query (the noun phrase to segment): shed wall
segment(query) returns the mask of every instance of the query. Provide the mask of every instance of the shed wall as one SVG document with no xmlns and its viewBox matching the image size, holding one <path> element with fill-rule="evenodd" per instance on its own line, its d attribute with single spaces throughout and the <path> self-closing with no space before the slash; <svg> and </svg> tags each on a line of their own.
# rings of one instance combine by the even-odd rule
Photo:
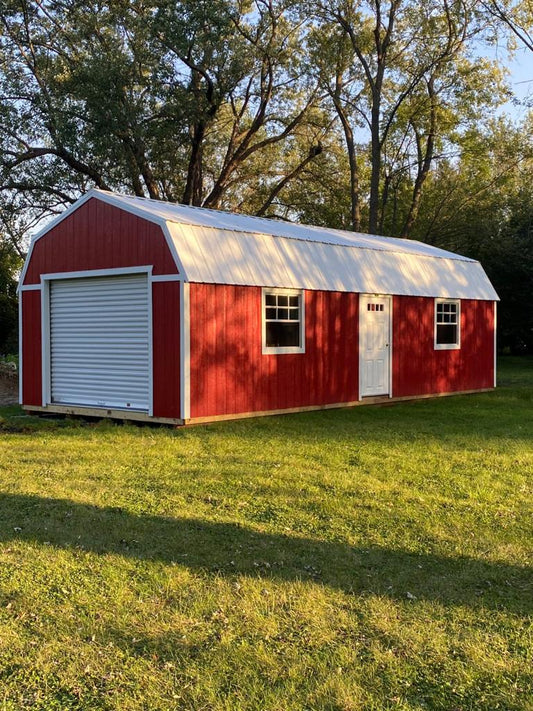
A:
<svg viewBox="0 0 533 711">
<path fill-rule="evenodd" d="M 24 284 L 40 284 L 41 274 L 125 268 L 139 266 L 153 266 L 153 274 L 175 275 L 177 270 L 161 227 L 95 199 L 91 199 L 57 225 L 35 243 L 28 267 Z M 153 396 L 153 413 L 155 417 L 180 418 L 180 283 L 176 281 L 152 282 Z M 41 290 L 22 290 L 22 400 L 25 405 L 42 406 L 41 302 Z"/>
<path fill-rule="evenodd" d="M 488 301 L 461 300 L 461 348 L 456 350 L 434 350 L 434 300 L 421 297 L 395 296 L 393 311 L 393 395 L 397 397 L 434 394 L 457 391 L 491 388 L 494 383 L 494 302 Z"/>
<path fill-rule="evenodd" d="M 191 402 L 191 418 L 220 416 L 250 412 L 258 412 L 355 401 L 358 397 L 358 294 L 312 291 L 306 292 L 306 354 L 263 355 L 261 351 L 261 288 L 191 283 L 190 300 L 191 348 L 190 364 Z M 393 359 L 392 363 L 393 397 L 404 397 L 489 388 L 494 384 L 494 302 L 461 300 L 461 348 L 457 350 L 434 350 L 434 298 L 395 296 L 393 304 Z"/>
<path fill-rule="evenodd" d="M 353 401 L 358 398 L 358 295 L 353 293 L 310 291 L 305 292 L 306 336 L 306 353 L 299 354 L 262 355 L 261 288 L 204 284 L 190 284 L 190 364 L 191 418 L 265 411 Z"/>
</svg>

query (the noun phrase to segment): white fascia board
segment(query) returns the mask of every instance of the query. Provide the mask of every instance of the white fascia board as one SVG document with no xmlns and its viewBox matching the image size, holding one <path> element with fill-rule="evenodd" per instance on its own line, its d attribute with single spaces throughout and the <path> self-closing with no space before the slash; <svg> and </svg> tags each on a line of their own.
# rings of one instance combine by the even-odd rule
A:
<svg viewBox="0 0 533 711">
<path fill-rule="evenodd" d="M 17 291 L 20 291 L 26 275 L 28 266 L 31 260 L 34 244 L 41 238 L 86 202 L 92 197 L 95 197 L 95 190 L 90 190 L 60 214 L 54 218 L 33 236 L 30 245 L 20 277 Z"/>
<path fill-rule="evenodd" d="M 50 231 L 71 214 L 85 203 L 92 198 L 98 199 L 117 208 L 158 225 L 162 230 L 167 244 L 182 279 L 186 280 L 186 276 L 184 268 L 173 241 L 166 220 L 153 214 L 149 211 L 136 206 L 126 204 L 109 192 L 95 188 L 94 187 L 59 215 L 51 221 L 33 237 L 30 246 L 19 281 L 18 291 L 23 284 L 32 255 L 34 244 L 42 237 Z"/>
</svg>

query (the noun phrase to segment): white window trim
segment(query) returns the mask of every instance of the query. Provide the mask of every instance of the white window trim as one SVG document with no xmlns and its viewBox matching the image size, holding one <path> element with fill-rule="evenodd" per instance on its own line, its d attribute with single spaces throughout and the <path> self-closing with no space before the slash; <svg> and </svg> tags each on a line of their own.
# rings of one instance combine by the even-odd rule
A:
<svg viewBox="0 0 533 711">
<path fill-rule="evenodd" d="M 443 298 L 436 298 L 434 301 L 434 350 L 457 350 L 461 348 L 461 302 L 459 299 Z M 437 344 L 437 304 L 441 303 L 449 303 L 457 305 L 457 343 L 453 344 Z"/>
<path fill-rule="evenodd" d="M 284 354 L 305 353 L 305 291 L 301 290 L 277 288 L 270 288 L 262 287 L 261 310 L 262 336 L 262 354 Z M 274 347 L 268 347 L 266 344 L 266 319 L 265 314 L 266 302 L 265 298 L 267 294 L 283 295 L 290 296 L 300 296 L 300 346 Z"/>
</svg>

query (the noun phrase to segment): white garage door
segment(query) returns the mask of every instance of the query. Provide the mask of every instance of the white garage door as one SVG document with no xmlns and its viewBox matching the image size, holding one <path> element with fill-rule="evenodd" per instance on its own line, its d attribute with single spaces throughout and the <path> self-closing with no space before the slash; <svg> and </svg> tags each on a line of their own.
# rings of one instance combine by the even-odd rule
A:
<svg viewBox="0 0 533 711">
<path fill-rule="evenodd" d="M 62 279 L 50 282 L 50 338 L 51 402 L 59 404 L 71 404 L 142 411 L 149 411 L 149 314 L 148 286 L 146 273 L 121 276 Z"/>
</svg>

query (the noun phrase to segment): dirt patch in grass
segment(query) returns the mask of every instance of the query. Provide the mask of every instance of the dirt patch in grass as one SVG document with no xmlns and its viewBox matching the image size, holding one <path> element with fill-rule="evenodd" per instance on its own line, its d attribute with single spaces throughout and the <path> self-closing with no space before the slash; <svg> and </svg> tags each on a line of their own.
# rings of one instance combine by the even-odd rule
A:
<svg viewBox="0 0 533 711">
<path fill-rule="evenodd" d="M 18 403 L 18 378 L 16 374 L 7 374 L 0 372 L 0 407 L 10 406 Z"/>
</svg>

